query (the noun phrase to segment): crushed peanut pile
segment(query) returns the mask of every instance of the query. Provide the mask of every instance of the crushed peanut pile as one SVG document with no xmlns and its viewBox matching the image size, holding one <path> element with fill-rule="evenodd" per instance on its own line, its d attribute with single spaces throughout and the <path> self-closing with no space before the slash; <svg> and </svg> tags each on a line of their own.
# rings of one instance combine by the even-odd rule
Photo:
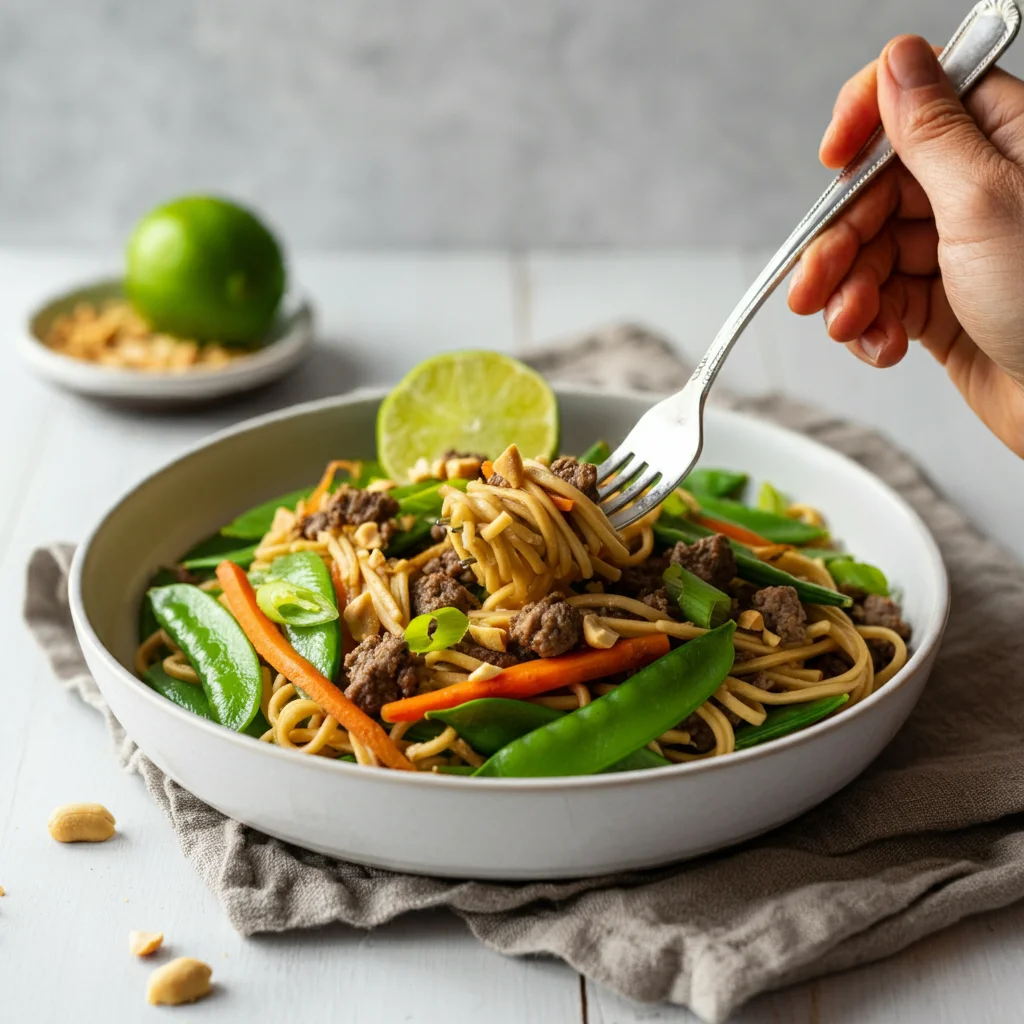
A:
<svg viewBox="0 0 1024 1024">
<path fill-rule="evenodd" d="M 112 298 L 99 307 L 87 302 L 78 303 L 71 312 L 56 317 L 43 339 L 45 345 L 54 351 L 70 357 L 111 367 L 152 372 L 186 372 L 193 369 L 215 369 L 249 353 L 244 349 L 232 348 L 213 342 L 203 344 L 153 331 L 125 300 Z"/>
</svg>

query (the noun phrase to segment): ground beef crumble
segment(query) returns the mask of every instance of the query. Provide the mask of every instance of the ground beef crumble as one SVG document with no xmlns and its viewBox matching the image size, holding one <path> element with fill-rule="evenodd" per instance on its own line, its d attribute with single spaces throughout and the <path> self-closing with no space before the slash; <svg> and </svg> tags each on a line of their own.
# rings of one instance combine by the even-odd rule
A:
<svg viewBox="0 0 1024 1024">
<path fill-rule="evenodd" d="M 377 715 L 385 703 L 414 695 L 417 687 L 416 659 L 403 640 L 387 632 L 367 637 L 344 658 L 344 675 L 347 683 L 344 695 L 369 715 Z"/>
<path fill-rule="evenodd" d="M 734 552 L 727 538 L 720 533 L 699 540 L 692 544 L 678 542 L 670 553 L 671 564 L 678 564 L 704 581 L 721 590 L 725 589 L 736 574 L 737 569 Z"/>
<path fill-rule="evenodd" d="M 447 607 L 453 607 L 465 613 L 480 606 L 478 599 L 463 586 L 445 572 L 441 571 L 422 575 L 411 584 L 410 591 L 410 603 L 413 617 Z"/>
<path fill-rule="evenodd" d="M 550 471 L 555 475 L 584 493 L 587 497 L 594 501 L 598 500 L 597 485 L 597 467 L 588 463 L 582 463 L 570 456 L 563 456 L 554 460 L 550 466 Z"/>
<path fill-rule="evenodd" d="M 561 594 L 549 594 L 539 601 L 527 605 L 512 618 L 509 635 L 517 645 L 542 657 L 554 657 L 567 652 L 579 644 L 582 634 L 582 616 L 579 610 L 567 604 Z"/>
<path fill-rule="evenodd" d="M 397 500 L 385 492 L 359 490 L 347 486 L 343 486 L 330 497 L 322 511 L 307 516 L 300 522 L 300 530 L 307 539 L 315 539 L 319 531 L 349 525 L 359 525 L 366 522 L 376 522 L 382 525 L 382 537 L 386 526 L 391 526 L 386 542 L 395 529 L 394 523 L 389 523 L 397 513 L 399 508 Z"/>
<path fill-rule="evenodd" d="M 475 577 L 471 570 L 463 566 L 457 552 L 452 548 L 446 548 L 441 554 L 425 563 L 423 567 L 423 575 L 430 575 L 437 573 L 442 573 L 463 584 L 470 584 L 475 582 Z"/>
<path fill-rule="evenodd" d="M 911 626 L 902 619 L 902 611 L 900 605 L 889 597 L 873 594 L 865 595 L 861 592 L 854 592 L 855 602 L 847 612 L 854 623 L 860 625 L 881 626 L 891 629 L 907 642 L 911 638 Z M 879 671 L 886 667 L 896 653 L 892 644 L 883 639 L 866 639 L 875 671 Z"/>
<path fill-rule="evenodd" d="M 461 653 L 496 666 L 500 668 L 507 668 L 517 663 L 518 659 L 514 654 L 508 651 L 504 652 L 489 649 L 467 638 L 450 648 L 456 652 Z"/>
<path fill-rule="evenodd" d="M 766 628 L 780 637 L 783 642 L 788 643 L 802 642 L 805 638 L 806 624 L 806 613 L 793 586 L 776 586 L 760 589 L 753 595 L 752 607 L 761 612 Z"/>
</svg>

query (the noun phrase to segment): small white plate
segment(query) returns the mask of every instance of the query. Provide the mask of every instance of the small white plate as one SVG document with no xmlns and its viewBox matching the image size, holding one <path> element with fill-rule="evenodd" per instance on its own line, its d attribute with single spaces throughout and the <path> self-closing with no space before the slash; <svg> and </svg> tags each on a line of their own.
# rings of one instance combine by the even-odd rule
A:
<svg viewBox="0 0 1024 1024">
<path fill-rule="evenodd" d="M 134 403 L 168 405 L 204 401 L 249 390 L 282 377 L 296 366 L 308 353 L 313 339 L 313 310 L 308 300 L 292 294 L 284 296 L 271 332 L 262 348 L 219 367 L 190 369 L 182 372 L 151 372 L 107 367 L 63 355 L 48 348 L 42 341 L 55 317 L 71 311 L 80 301 L 100 305 L 109 299 L 124 297 L 121 279 L 107 279 L 84 286 L 52 299 L 30 316 L 25 332 L 16 339 L 19 353 L 38 374 L 58 386 L 93 398 Z"/>
</svg>

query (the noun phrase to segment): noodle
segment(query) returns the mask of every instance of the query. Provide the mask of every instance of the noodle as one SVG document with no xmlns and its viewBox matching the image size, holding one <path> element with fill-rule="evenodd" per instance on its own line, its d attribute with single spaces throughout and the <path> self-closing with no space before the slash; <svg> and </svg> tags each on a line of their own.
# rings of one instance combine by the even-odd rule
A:
<svg viewBox="0 0 1024 1024">
<path fill-rule="evenodd" d="M 669 613 L 662 591 L 631 589 L 645 573 L 660 574 L 668 556 L 654 554 L 660 505 L 621 531 L 616 529 L 598 503 L 539 459 L 521 459 L 516 451 L 509 475 L 519 486 L 475 477 L 459 487 L 444 483 L 436 486 L 445 538 L 394 558 L 385 554 L 394 531 L 417 528 L 419 513 L 317 526 L 315 540 L 306 535 L 309 515 L 334 510 L 333 475 L 342 468 L 356 479 L 362 466 L 344 460 L 329 463 L 315 491 L 293 511 L 280 507 L 256 547 L 252 569 L 267 571 L 279 556 L 307 552 L 323 560 L 344 593 L 340 622 L 356 642 L 389 634 L 401 639 L 416 612 L 418 579 L 439 559 L 450 589 L 467 569 L 478 588 L 479 605 L 468 610 L 467 648 L 430 651 L 413 661 L 418 692 L 500 676 L 500 659 L 483 660 L 464 652 L 478 647 L 521 656 L 514 621 L 522 608 L 558 592 L 583 621 L 579 641 L 596 651 L 610 648 L 623 638 L 663 634 L 683 644 L 709 631 Z M 762 727 L 774 709 L 846 694 L 843 711 L 868 697 L 904 667 L 909 653 L 901 633 L 853 609 L 857 621 L 838 607 L 805 604 L 801 639 L 769 614 L 750 607 L 748 584 L 733 580 L 728 592 L 742 627 L 734 633 L 735 663 L 712 697 L 649 744 L 651 750 L 676 763 L 728 755 L 736 749 L 735 728 Z M 313 756 L 354 758 L 359 765 L 379 766 L 377 755 L 283 676 L 261 662 L 260 710 L 269 725 L 260 740 Z M 406 739 L 411 722 L 390 725 L 389 738 L 420 772 L 450 765 L 480 766 L 486 759 L 449 724 L 435 737 L 415 743 Z M 143 638 L 135 651 L 134 668 L 141 677 L 158 664 L 173 681 L 200 685 L 200 674 L 162 628 Z M 825 561 L 774 542 L 753 550 L 766 563 L 820 587 L 837 588 Z M 536 705 L 572 714 L 617 689 L 619 678 L 572 684 L 528 699 Z M 818 509 L 793 503 L 785 514 L 815 527 L 825 525 Z M 690 513 L 700 513 L 698 500 L 680 487 L 675 494 Z M 381 502 L 398 485 L 387 479 L 369 488 Z M 216 579 L 198 584 L 217 595 Z"/>
</svg>

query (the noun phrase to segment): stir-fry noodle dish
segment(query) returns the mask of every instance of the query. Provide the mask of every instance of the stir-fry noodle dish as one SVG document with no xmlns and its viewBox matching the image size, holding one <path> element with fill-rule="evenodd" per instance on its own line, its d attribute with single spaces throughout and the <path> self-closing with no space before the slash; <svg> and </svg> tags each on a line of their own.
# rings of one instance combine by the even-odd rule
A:
<svg viewBox="0 0 1024 1024">
<path fill-rule="evenodd" d="M 596 465 L 609 453 L 603 442 L 575 455 L 520 450 L 513 439 L 501 451 L 424 451 L 399 479 L 375 462 L 340 459 L 327 465 L 318 483 L 251 508 L 155 576 L 143 602 L 135 665 L 138 675 L 163 697 L 222 726 L 303 754 L 385 769 L 495 777 L 560 776 L 647 769 L 733 754 L 843 713 L 890 680 L 906 661 L 910 630 L 880 568 L 861 562 L 829 534 L 825 513 L 763 483 L 755 489 L 740 470 L 698 467 L 663 504 L 623 530 L 615 529 L 598 504 Z"/>
</svg>

